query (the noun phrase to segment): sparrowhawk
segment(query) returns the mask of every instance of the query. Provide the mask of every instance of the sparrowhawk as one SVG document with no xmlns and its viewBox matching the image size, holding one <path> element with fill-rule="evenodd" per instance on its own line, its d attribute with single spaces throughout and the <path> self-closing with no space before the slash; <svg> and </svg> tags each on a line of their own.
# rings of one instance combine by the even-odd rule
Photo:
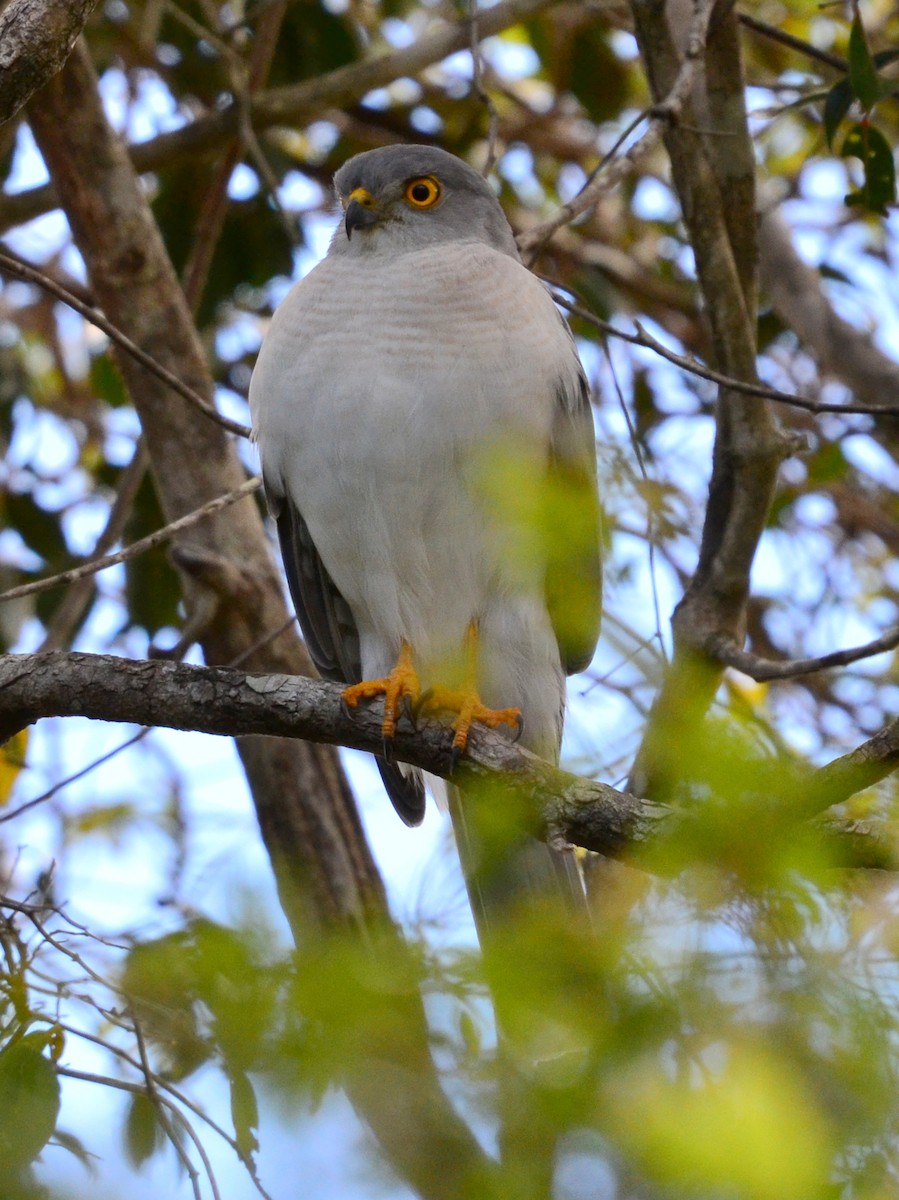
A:
<svg viewBox="0 0 899 1200">
<path fill-rule="evenodd" d="M 256 364 L 250 397 L 268 499 L 277 525 L 290 590 L 311 656 L 323 677 L 345 683 L 348 706 L 383 695 L 385 742 L 404 713 L 436 709 L 452 712 L 454 753 L 463 752 L 472 720 L 499 727 L 551 762 L 559 757 L 567 675 L 587 667 L 598 635 L 600 606 L 599 520 L 594 435 L 587 385 L 571 334 L 544 284 L 521 263 L 510 226 L 489 184 L 461 159 L 433 146 L 395 145 L 358 154 L 336 172 L 335 186 L 344 214 L 322 262 L 297 284 L 276 311 Z M 569 863 L 542 845 L 515 843 L 491 892 L 515 895 L 519 872 L 529 892 L 555 878 L 578 891 Z M 421 774 L 383 758 L 378 763 L 393 804 L 406 824 L 418 824 L 425 810 Z M 457 819 L 457 838 L 469 840 Z"/>
</svg>

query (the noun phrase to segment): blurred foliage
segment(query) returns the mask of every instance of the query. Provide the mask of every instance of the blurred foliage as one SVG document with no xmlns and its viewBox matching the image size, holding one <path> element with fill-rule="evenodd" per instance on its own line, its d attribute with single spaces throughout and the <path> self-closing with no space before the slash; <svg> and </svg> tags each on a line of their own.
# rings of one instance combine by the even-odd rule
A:
<svg viewBox="0 0 899 1200">
<path fill-rule="evenodd" d="M 18 776 L 25 765 L 29 734 L 29 730 L 22 730 L 7 740 L 0 749 L 0 806 L 5 805 L 9 800 Z"/>
<path fill-rule="evenodd" d="M 377 1078 L 383 1062 L 406 1062 L 410 1087 L 416 1063 L 405 1055 L 407 1001 L 421 987 L 442 1005 L 432 1036 L 463 1113 L 514 1128 L 526 1125 L 533 1142 L 548 1146 L 561 1175 L 576 1158 L 582 1182 L 564 1195 L 596 1196 L 601 1163 L 620 1175 L 622 1187 L 640 1177 L 641 1195 L 778 1199 L 789 1197 L 886 1197 L 895 1191 L 897 1054 L 895 1011 L 897 916 L 883 881 L 849 889 L 821 851 L 785 836 L 758 836 L 752 843 L 753 870 L 745 870 L 745 825 L 739 827 L 743 864 L 693 840 L 690 867 L 682 870 L 682 845 L 653 878 L 623 867 L 608 883 L 596 913 L 603 936 L 534 907 L 522 910 L 482 960 L 470 950 L 421 946 L 415 958 L 397 953 L 398 943 L 345 935 L 314 936 L 290 956 L 259 922 L 229 928 L 202 917 L 124 952 L 108 985 L 116 997 L 118 1044 L 139 1029 L 142 1061 L 156 1068 L 129 1096 L 122 1122 L 122 1141 L 135 1168 L 163 1154 L 174 1158 L 190 1149 L 186 1129 L 211 1137 L 182 1099 L 198 1074 L 218 1071 L 230 1097 L 231 1127 L 223 1135 L 253 1173 L 261 1097 L 274 1099 L 293 1121 L 313 1115 L 325 1094 L 351 1077 Z M 12 1040 L 0 1052 L 0 1094 L 14 1078 L 16 1104 L 4 1104 L 6 1139 L 21 1166 L 31 1161 L 51 1137 L 59 1089 L 43 1033 Z M 532 1194 L 520 1181 L 528 1159 L 511 1152 L 502 1161 L 497 1195 Z M 501 1049 L 484 1017 L 488 984 L 505 1030 Z M 44 944 L 34 960 L 35 978 L 45 978 L 50 951 Z M 68 926 L 63 913 L 43 916 L 57 938 Z M 401 1133 L 414 1144 L 427 1126 L 416 1124 Z"/>
<path fill-rule="evenodd" d="M 422 921 L 411 954 L 314 929 L 292 955 L 265 921 L 215 910 L 184 863 L 224 817 L 221 792 L 193 825 L 183 816 L 175 784 L 193 762 L 138 748 L 113 797 L 76 791 L 67 778 L 116 748 L 90 740 L 58 757 L 52 731 L 10 749 L 0 767 L 2 813 L 45 793 L 47 800 L 4 831 L 0 996 L 0 1194 L 43 1199 L 42 1170 L 65 1156 L 95 1170 L 91 1151 L 66 1129 L 65 1097 L 85 1052 L 104 1064 L 79 1090 L 120 1089 L 120 1143 L 135 1169 L 199 1161 L 196 1145 L 223 1139 L 252 1180 L 266 1146 L 263 1099 L 308 1122 L 330 1090 L 404 1056 L 406 1003 L 421 990 L 428 999 L 433 1050 L 455 1104 L 489 1147 L 497 1130 L 524 1130 L 554 1171 L 559 1200 L 606 1196 L 711 1200 L 887 1200 L 899 1191 L 896 1115 L 899 922 L 893 880 L 846 873 L 789 811 L 805 761 L 822 762 L 883 727 L 899 710 L 895 651 L 841 670 L 758 687 L 730 676 L 704 729 L 669 749 L 683 819 L 645 868 L 593 864 L 596 935 L 525 911 L 483 960 Z M 835 310 L 871 343 L 894 354 L 899 307 L 893 156 L 899 140 L 899 15 L 891 0 L 826 5 L 760 0 L 745 11 L 769 30 L 743 29 L 748 101 L 765 208 L 781 207 Z M 486 160 L 491 119 L 458 56 L 294 127 L 266 129 L 238 149 L 222 229 L 210 219 L 224 147 L 164 163 L 146 182 L 172 259 L 182 273 L 199 245 L 213 252 L 196 312 L 224 406 L 243 419 L 253 353 L 288 277 L 309 266 L 330 216 L 329 176 L 351 154 L 393 140 L 434 140 L 480 166 Z M 578 768 L 617 781 L 629 770 L 661 673 L 668 615 L 694 569 L 706 498 L 714 395 L 709 385 L 576 319 L 572 323 L 594 385 L 606 547 L 605 640 L 571 717 Z M 0 445 L 3 451 L 0 581 L 4 588 L 57 574 L 90 553 L 109 518 L 136 444 L 138 425 L 105 340 L 37 289 L 6 281 L 0 291 Z M 766 657 L 805 656 L 877 637 L 899 620 L 897 419 L 842 413 L 819 418 L 782 405 L 779 417 L 803 450 L 787 462 L 766 531 L 749 614 L 749 646 Z M 496 113 L 499 195 L 516 229 L 527 229 L 577 192 L 649 104 L 624 5 L 564 5 L 541 12 L 484 45 L 482 82 Z M 93 14 L 86 36 L 117 125 L 141 141 L 243 94 L 268 3 L 107 0 Z M 535 265 L 597 315 L 628 329 L 635 315 L 668 344 L 703 357 L 709 342 L 664 157 L 657 149 L 579 222 L 561 231 Z M 264 87 L 289 86 L 411 41 L 426 31 L 435 7 L 403 0 L 372 3 L 288 3 Z M 100 576 L 65 644 L 135 654 L 183 618 L 179 581 L 162 547 Z M 849 366 L 804 343 L 765 294 L 759 320 L 760 372 L 768 382 L 826 404 L 857 400 Z M 521 462 L 493 459 L 485 481 L 490 503 L 526 502 L 541 518 L 523 536 L 554 540 L 556 495 L 521 480 Z M 10 232 L 8 245 L 78 292 L 81 264 L 52 222 Z M 65 594 L 58 589 L 0 610 L 3 649 L 39 646 Z M 102 894 L 109 938 L 68 913 L 91 883 L 102 838 L 126 864 Z M 0 177 L 10 195 L 39 181 L 22 122 L 2 131 Z M 164 523 L 149 476 L 140 485 L 117 543 L 133 541 Z M 501 1170 L 502 1195 L 531 1196 L 528 1153 L 510 1136 Z M 897 787 L 887 783 L 852 802 L 853 816 L 895 816 Z M 221 1101 L 212 1127 L 197 1096 L 211 1078 Z M 142 887 L 147 903 L 122 931 L 118 914 Z M 505 1028 L 500 1052 L 488 1008 L 488 986 Z M 574 622 L 592 619 L 588 600 L 573 599 Z M 245 836 L 229 853 L 242 869 L 249 856 Z M 386 1186 L 372 1163 L 370 1194 Z M 54 862 L 68 889 L 57 898 Z M 412 1144 L 425 1126 L 401 1130 Z"/>
</svg>

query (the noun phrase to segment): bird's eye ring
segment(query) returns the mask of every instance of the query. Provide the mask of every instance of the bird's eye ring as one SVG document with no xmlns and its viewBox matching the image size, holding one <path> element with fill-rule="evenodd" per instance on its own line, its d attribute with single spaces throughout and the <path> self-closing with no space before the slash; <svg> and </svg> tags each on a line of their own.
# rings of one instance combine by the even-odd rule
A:
<svg viewBox="0 0 899 1200">
<path fill-rule="evenodd" d="M 418 209 L 427 209 L 433 207 L 441 198 L 442 190 L 438 181 L 430 176 L 411 179 L 406 185 L 404 194 L 407 202 L 411 207 Z"/>
</svg>

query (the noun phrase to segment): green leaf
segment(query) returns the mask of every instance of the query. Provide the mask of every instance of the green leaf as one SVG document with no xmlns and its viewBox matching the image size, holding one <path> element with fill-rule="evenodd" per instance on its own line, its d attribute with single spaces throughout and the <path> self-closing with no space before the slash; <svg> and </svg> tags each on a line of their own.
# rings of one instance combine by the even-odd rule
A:
<svg viewBox="0 0 899 1200">
<path fill-rule="evenodd" d="M 239 933 L 210 921 L 198 920 L 191 927 L 192 944 L 190 956 L 197 995 L 212 1017 L 210 1029 L 214 1042 L 232 1071 L 249 1069 L 254 1066 L 266 1036 L 273 1024 L 279 974 L 262 966 L 251 943 Z"/>
<path fill-rule="evenodd" d="M 256 1133 L 259 1123 L 258 1106 L 254 1087 L 245 1072 L 235 1071 L 230 1074 L 230 1088 L 231 1112 L 236 1141 L 242 1153 L 250 1158 L 260 1149 Z"/>
<path fill-rule="evenodd" d="M 865 111 L 868 113 L 881 96 L 881 86 L 874 63 L 871 56 L 863 26 L 859 15 L 856 11 L 851 27 L 849 42 L 849 78 L 853 92 Z"/>
<path fill-rule="evenodd" d="M 853 93 L 849 80 L 844 78 L 832 87 L 826 95 L 823 113 L 823 119 L 828 148 L 833 149 L 833 142 L 837 129 L 849 111 L 853 100 Z"/>
<path fill-rule="evenodd" d="M 95 394 L 113 408 L 123 407 L 130 401 L 121 375 L 109 351 L 92 356 L 90 364 L 90 381 Z"/>
<path fill-rule="evenodd" d="M 786 1196 L 820 1196 L 819 1183 L 827 1177 L 829 1160 L 828 1129 L 821 1099 L 797 1074 L 791 1063 L 761 1046 L 750 1042 L 731 1044 L 723 1071 L 706 1074 L 697 1085 L 683 1075 L 672 1080 L 651 1061 L 636 1063 L 626 1072 L 619 1072 L 611 1107 L 621 1144 L 646 1173 L 677 1194 L 712 1194 L 750 1197 L 754 1200 L 778 1200 Z M 702 1130 L 701 1136 L 691 1138 L 686 1131 Z"/>
<path fill-rule="evenodd" d="M 185 1078 L 207 1061 L 212 1051 L 201 1028 L 196 1006 L 197 998 L 189 935 L 181 930 L 133 947 L 127 957 L 121 979 L 121 985 L 144 1028 L 146 1034 L 165 1057 L 167 1075 L 175 1080 Z"/>
<path fill-rule="evenodd" d="M 32 1163 L 54 1133 L 60 1106 L 60 1085 L 54 1066 L 34 1042 L 23 1039 L 7 1046 L 0 1054 L 0 1172 L 0 1180 L 15 1175 Z"/>
<path fill-rule="evenodd" d="M 864 184 L 860 190 L 846 194 L 845 204 L 862 207 L 871 212 L 885 214 L 887 205 L 895 201 L 896 189 L 895 166 L 891 147 L 882 133 L 867 122 L 859 122 L 850 129 L 843 143 L 840 153 L 842 157 L 858 157 L 863 164 Z"/>
<path fill-rule="evenodd" d="M 96 1156 L 88 1151 L 81 1139 L 74 1134 L 64 1130 L 56 1130 L 51 1143 L 71 1153 L 91 1175 L 96 1175 Z"/>
<path fill-rule="evenodd" d="M 138 1168 L 161 1149 L 165 1141 L 164 1131 L 159 1121 L 156 1105 L 145 1093 L 135 1093 L 128 1108 L 125 1127 L 125 1146 L 128 1159 L 132 1166 Z"/>
</svg>

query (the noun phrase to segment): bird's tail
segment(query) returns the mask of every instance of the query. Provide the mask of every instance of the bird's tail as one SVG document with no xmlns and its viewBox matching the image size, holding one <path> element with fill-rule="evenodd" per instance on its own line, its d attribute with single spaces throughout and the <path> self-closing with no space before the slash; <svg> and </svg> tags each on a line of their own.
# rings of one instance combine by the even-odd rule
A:
<svg viewBox="0 0 899 1200">
<path fill-rule="evenodd" d="M 487 948 L 492 938 L 501 936 L 503 926 L 525 909 L 553 909 L 563 921 L 588 921 L 588 911 L 583 881 L 574 853 L 554 848 L 537 839 L 520 827 L 510 804 L 496 804 L 494 796 L 488 799 L 451 785 L 447 789 L 448 802 L 467 891 L 482 947 Z"/>
</svg>

